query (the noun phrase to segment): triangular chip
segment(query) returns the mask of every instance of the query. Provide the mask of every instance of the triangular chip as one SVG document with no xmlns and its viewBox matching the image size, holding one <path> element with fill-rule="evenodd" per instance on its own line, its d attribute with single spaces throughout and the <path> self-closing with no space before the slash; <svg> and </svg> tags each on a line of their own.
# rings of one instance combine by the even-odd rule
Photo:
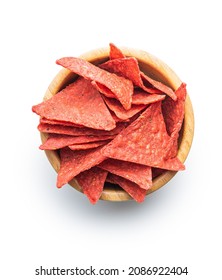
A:
<svg viewBox="0 0 222 280">
<path fill-rule="evenodd" d="M 98 82 L 106 87 L 113 93 L 123 106 L 126 109 L 130 109 L 132 100 L 133 90 L 133 85 L 131 81 L 122 77 L 120 77 L 114 74 L 104 70 L 98 67 L 91 63 L 80 58 L 70 57 L 65 57 L 56 61 L 56 63 L 83 77 L 92 81 Z"/>
<path fill-rule="evenodd" d="M 109 176 L 110 180 L 117 184 L 123 189 L 136 201 L 140 203 L 144 201 L 146 194 L 146 190 L 141 188 L 136 184 L 135 183 L 128 180 L 119 176 L 113 174 L 109 174 Z"/>
<path fill-rule="evenodd" d="M 76 136 L 57 134 L 49 134 L 49 136 L 45 142 L 39 148 L 42 150 L 54 150 L 58 149 L 72 145 L 77 144 L 82 144 L 105 140 L 111 139 L 115 136 L 111 135 L 97 135 L 99 136 L 85 135 Z"/>
<path fill-rule="evenodd" d="M 186 93 L 187 94 L 186 88 L 186 84 L 182 83 L 179 88 L 175 91 L 176 97 L 177 95 L 177 100 L 175 101 L 169 98 L 167 98 L 163 101 L 162 106 L 162 110 L 164 118 L 166 124 L 166 128 L 169 135 L 171 135 L 173 131 L 177 130 L 178 131 L 180 130 L 183 122 L 184 116 Z"/>
<path fill-rule="evenodd" d="M 165 169 L 168 169 L 170 165 L 170 170 L 175 170 L 184 169 L 184 165 L 182 163 L 178 168 L 178 161 L 179 160 L 175 159 L 175 169 L 172 160 L 169 165 L 165 160 L 166 155 L 171 139 L 167 133 L 164 121 L 161 110 L 161 102 L 157 102 L 151 104 L 138 118 L 113 139 L 110 143 L 106 145 L 103 151 L 104 156 L 121 160 L 142 164 L 153 167 L 157 167 Z"/>
<path fill-rule="evenodd" d="M 108 131 L 102 130 L 98 130 L 85 127 L 80 127 L 82 128 L 77 127 L 60 125 L 55 125 L 44 123 L 40 123 L 38 126 L 38 130 L 41 132 L 49 133 L 53 133 L 67 135 L 79 136 L 82 135 L 92 135 L 96 136 L 101 135 L 105 136 L 106 135 L 115 135 L 119 133 L 125 126 L 123 123 L 117 123 L 116 127 L 112 130 Z"/>
<path fill-rule="evenodd" d="M 46 117 L 41 117 L 40 120 L 40 124 L 58 125 L 65 126 L 71 126 L 76 128 L 83 127 L 85 126 L 77 124 L 71 122 L 63 121 L 56 120 L 50 119 L 44 118 Z"/>
<path fill-rule="evenodd" d="M 175 93 L 172 89 L 161 82 L 158 81 L 153 79 L 144 73 L 142 72 L 140 72 L 140 74 L 144 84 L 148 83 L 147 82 L 151 85 L 156 89 L 160 90 L 163 94 L 164 93 L 169 96 L 175 101 L 177 98 L 177 97 Z"/>
<path fill-rule="evenodd" d="M 179 133 L 181 129 L 183 122 L 185 110 L 185 101 L 187 92 L 186 89 L 186 84 L 182 83 L 178 89 L 175 92 L 177 99 L 178 100 L 174 101 L 170 98 L 166 98 L 162 104 L 162 110 L 164 119 L 166 124 L 166 128 L 168 133 L 171 137 L 173 139 L 172 143 L 172 147 L 169 147 L 169 152 L 167 158 L 171 158 L 176 156 L 178 151 L 178 143 Z"/>
<path fill-rule="evenodd" d="M 76 151 L 72 151 L 72 150 L 68 148 L 64 148 L 60 150 L 61 163 L 57 179 L 57 187 L 60 188 L 71 180 L 80 173 L 93 167 L 97 165 L 107 158 L 100 152 L 103 148 L 103 146 L 92 149 Z"/>
<path fill-rule="evenodd" d="M 110 173 L 115 174 L 131 181 L 137 184 L 141 188 L 148 190 L 152 185 L 152 176 L 151 167 L 139 164 L 123 161 L 112 159 L 108 159 L 99 164 L 99 167 L 110 172 Z"/>
<path fill-rule="evenodd" d="M 113 111 L 119 119 L 124 120 L 126 120 L 137 114 L 139 112 L 143 110 L 143 109 L 147 106 L 142 104 L 136 105 L 132 105 L 130 109 L 129 110 L 125 110 L 122 106 L 118 100 L 104 97 L 104 100 L 109 109 Z"/>
<path fill-rule="evenodd" d="M 111 90 L 102 84 L 98 82 L 94 81 L 92 81 L 92 85 L 95 86 L 95 87 L 98 91 L 104 95 L 109 98 L 116 98 L 115 94 L 113 94 Z"/>
<path fill-rule="evenodd" d="M 157 93 L 155 94 L 160 94 L 162 91 L 156 88 L 155 89 L 151 83 L 147 86 L 144 85 L 141 75 L 142 72 L 140 71 L 137 59 L 133 57 L 128 57 L 126 58 L 122 58 L 118 59 L 110 60 L 100 65 L 101 68 L 125 78 L 131 80 L 135 86 L 137 86 L 141 88 L 147 92 L 152 94 Z M 166 89 L 166 85 L 161 88 Z M 156 84 L 159 85 L 159 82 Z"/>
<path fill-rule="evenodd" d="M 77 181 L 81 187 L 83 192 L 88 198 L 92 204 L 95 204 L 99 199 L 102 193 L 104 185 L 108 172 L 97 167 L 92 167 L 92 168 L 77 175 L 76 178 Z"/>
<path fill-rule="evenodd" d="M 145 91 L 141 89 L 135 89 L 134 92 L 132 100 L 132 104 L 138 105 L 141 104 L 147 105 L 155 102 L 163 100 L 165 97 L 165 95 L 159 94 L 150 94 Z"/>
<path fill-rule="evenodd" d="M 72 150 L 85 150 L 95 148 L 103 145 L 108 143 L 110 141 L 108 140 L 103 140 L 105 141 L 101 141 L 86 143 L 78 144 L 74 144 L 67 146 Z"/>
<path fill-rule="evenodd" d="M 112 43 L 109 44 L 110 49 L 110 53 L 109 54 L 110 60 L 120 58 L 124 58 L 125 56 L 119 48 L 117 47 Z"/>
<path fill-rule="evenodd" d="M 33 106 L 32 110 L 39 115 L 48 119 L 57 120 L 82 125 L 96 129 L 111 130 L 115 128 L 115 123 L 100 94 L 91 84 L 91 82 L 85 79 L 81 78 L 76 81 L 55 95 L 50 99 L 45 101 L 38 105 Z"/>
</svg>

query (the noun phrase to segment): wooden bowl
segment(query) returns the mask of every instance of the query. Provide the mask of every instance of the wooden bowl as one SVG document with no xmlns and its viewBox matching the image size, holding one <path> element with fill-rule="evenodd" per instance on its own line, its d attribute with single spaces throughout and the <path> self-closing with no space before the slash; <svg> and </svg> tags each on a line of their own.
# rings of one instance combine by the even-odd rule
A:
<svg viewBox="0 0 222 280">
<path fill-rule="evenodd" d="M 175 91 L 181 83 L 180 79 L 169 66 L 159 59 L 152 55 L 144 51 L 126 48 L 120 48 L 126 56 L 133 56 L 138 59 L 141 70 L 152 77 L 164 83 L 169 86 Z M 194 132 L 194 117 L 192 105 L 189 95 L 187 95 L 185 103 L 185 115 L 182 129 L 181 130 L 180 140 L 178 152 L 178 158 L 184 163 L 189 153 L 192 143 Z M 77 75 L 66 69 L 62 69 L 56 76 L 50 84 L 45 94 L 44 99 L 45 100 L 49 99 L 68 84 L 76 79 Z M 123 190 L 115 185 L 110 184 L 105 186 L 100 199 L 111 201 L 124 201 L 133 199 Z M 105 61 L 108 60 L 109 48 L 102 48 L 91 51 L 80 56 L 82 58 L 96 65 Z M 159 189 L 172 179 L 177 172 L 173 171 L 167 171 L 154 179 L 152 188 L 146 193 L 148 194 Z M 57 173 L 60 166 L 60 159 L 58 153 L 55 151 L 46 151 L 45 152 L 51 164 Z M 68 183 L 77 190 L 81 192 L 81 188 L 75 179 L 74 179 Z M 42 143 L 47 139 L 47 133 L 41 133 Z"/>
</svg>

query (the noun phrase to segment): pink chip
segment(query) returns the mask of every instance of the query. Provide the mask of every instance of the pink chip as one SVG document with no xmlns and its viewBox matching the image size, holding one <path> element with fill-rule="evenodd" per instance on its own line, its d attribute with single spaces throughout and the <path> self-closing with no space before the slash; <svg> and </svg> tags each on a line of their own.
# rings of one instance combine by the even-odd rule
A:
<svg viewBox="0 0 222 280">
<path fill-rule="evenodd" d="M 114 74 L 104 70 L 98 67 L 91 63 L 80 58 L 70 57 L 65 57 L 56 61 L 56 63 L 83 77 L 92 81 L 98 82 L 109 89 L 113 93 L 123 106 L 126 109 L 130 109 L 132 100 L 133 90 L 133 85 L 131 81 L 122 77 L 120 77 Z"/>
<path fill-rule="evenodd" d="M 117 159 L 136 163 L 146 165 L 151 167 L 155 167 L 172 170 L 184 170 L 184 166 L 180 161 L 180 166 L 178 158 L 171 159 L 168 163 L 166 160 L 167 155 L 169 146 L 172 140 L 167 133 L 164 121 L 161 110 L 161 102 L 157 102 L 151 104 L 139 117 L 126 128 L 119 133 L 110 143 L 105 146 L 103 152 L 104 156 Z"/>
<path fill-rule="evenodd" d="M 109 109 L 113 111 L 118 118 L 122 120 L 126 120 L 137 114 L 139 112 L 143 110 L 143 109 L 147 106 L 142 104 L 136 105 L 132 105 L 130 109 L 129 110 L 125 110 L 122 106 L 118 100 L 104 97 L 104 100 Z"/>
<path fill-rule="evenodd" d="M 123 189 L 136 201 L 140 203 L 144 201 L 146 194 L 146 190 L 141 188 L 136 184 L 135 183 L 128 180 L 119 176 L 113 174 L 109 174 L 110 180 L 117 184 Z"/>
<path fill-rule="evenodd" d="M 108 172 L 97 167 L 92 167 L 92 168 L 83 172 L 76 176 L 76 179 L 82 189 L 83 193 L 87 196 L 91 203 L 94 204 L 98 201 L 102 193 L 104 185 Z"/>
<path fill-rule="evenodd" d="M 110 173 L 115 174 L 131 181 L 135 183 L 140 187 L 147 190 L 152 187 L 152 180 L 151 167 L 139 164 L 123 161 L 112 159 L 108 159 L 99 164 L 99 167 L 110 172 Z"/>
<path fill-rule="evenodd" d="M 109 53 L 110 60 L 119 58 L 123 58 L 125 57 L 121 50 L 112 43 L 109 44 L 110 48 L 110 55 Z"/>
<path fill-rule="evenodd" d="M 92 149 L 87 150 L 73 151 L 72 150 L 68 148 L 64 148 L 60 150 L 61 163 L 57 179 L 57 187 L 60 188 L 71 180 L 76 176 L 82 172 L 87 170 L 97 165 L 107 158 L 102 155 L 101 151 L 103 148 L 103 146 L 100 146 L 100 147 Z"/>
<path fill-rule="evenodd" d="M 71 123 L 96 129 L 106 130 L 110 130 L 114 129 L 116 125 L 99 92 L 92 86 L 91 82 L 83 78 L 79 78 L 78 80 L 74 82 L 58 93 L 51 98 L 37 105 L 32 107 L 32 110 L 39 115 L 47 119 L 54 120 Z"/>
<path fill-rule="evenodd" d="M 42 150 L 54 150 L 62 148 L 76 144 L 83 144 L 100 141 L 111 139 L 115 138 L 114 137 L 113 135 L 102 135 L 98 136 L 86 135 L 75 136 L 56 134 L 49 134 L 49 136 L 47 140 L 39 147 Z"/>
</svg>

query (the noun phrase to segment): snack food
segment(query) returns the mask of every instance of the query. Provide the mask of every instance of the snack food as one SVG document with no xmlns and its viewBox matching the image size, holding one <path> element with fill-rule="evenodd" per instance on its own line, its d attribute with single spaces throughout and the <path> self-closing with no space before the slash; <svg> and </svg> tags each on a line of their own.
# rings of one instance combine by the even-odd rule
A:
<svg viewBox="0 0 222 280">
<path fill-rule="evenodd" d="M 81 59 L 68 57 L 58 60 L 57 63 L 64 66 L 80 76 L 50 99 L 32 107 L 33 111 L 41 116 L 40 123 L 38 127 L 40 131 L 49 133 L 49 139 L 39 147 L 43 149 L 57 149 L 61 159 L 61 165 L 58 174 L 57 186 L 61 187 L 74 178 L 78 181 L 79 185 L 92 203 L 96 203 L 102 193 L 101 184 L 105 185 L 107 180 L 116 183 L 138 202 L 142 202 L 147 192 L 152 186 L 152 177 L 158 176 L 157 170 L 172 170 L 176 171 L 185 169 L 184 165 L 177 157 L 178 140 L 184 117 L 184 101 L 186 97 L 186 85 L 182 84 L 175 92 L 168 86 L 148 76 L 140 70 L 139 65 L 135 57 L 127 57 L 111 43 L 110 48 L 110 61 L 104 62 L 100 65 L 94 65 Z M 90 179 L 90 173 L 98 184 L 98 189 Z M 131 70 L 127 67 L 132 64 Z"/>
</svg>

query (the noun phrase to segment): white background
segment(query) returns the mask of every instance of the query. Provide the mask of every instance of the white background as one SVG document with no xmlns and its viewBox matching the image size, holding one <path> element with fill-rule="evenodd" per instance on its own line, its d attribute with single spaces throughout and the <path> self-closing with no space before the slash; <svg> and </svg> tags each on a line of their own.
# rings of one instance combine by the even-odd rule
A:
<svg viewBox="0 0 222 280">
<path fill-rule="evenodd" d="M 221 268 L 221 197 L 222 193 L 221 172 L 221 78 L 222 50 L 221 29 L 222 23 L 220 1 L 144 1 L 140 0 L 132 1 L 85 1 L 28 1 L 0 1 L 0 28 L 1 126 L 1 167 L 0 186 L 1 244 L 0 248 L 1 260 L 0 278 L 5 280 L 10 279 L 75 279 L 74 277 L 47 277 L 35 276 L 35 269 L 41 266 L 48 268 L 54 267 L 66 268 L 79 267 L 86 268 L 91 265 L 97 268 L 116 268 L 127 270 L 119 277 L 107 277 L 111 279 L 128 279 L 127 272 L 128 266 L 188 266 L 189 276 L 172 276 L 165 279 L 220 279 Z M 91 205 L 84 196 L 67 185 L 59 190 L 55 187 L 56 175 L 44 153 L 38 149 L 40 142 L 39 134 L 37 130 L 38 117 L 31 112 L 31 106 L 40 103 L 48 85 L 60 69 L 54 61 L 63 56 L 77 56 L 92 49 L 108 46 L 109 42 L 122 46 L 142 49 L 155 55 L 167 63 L 187 85 L 188 91 L 192 100 L 195 114 L 195 136 L 192 148 L 186 163 L 186 171 L 180 173 L 162 189 L 147 197 L 143 205 L 134 202 L 112 203 L 101 201 L 95 206 Z M 148 277 L 130 276 L 134 279 L 145 279 Z M 95 279 L 107 279 L 98 275 Z"/>
</svg>

